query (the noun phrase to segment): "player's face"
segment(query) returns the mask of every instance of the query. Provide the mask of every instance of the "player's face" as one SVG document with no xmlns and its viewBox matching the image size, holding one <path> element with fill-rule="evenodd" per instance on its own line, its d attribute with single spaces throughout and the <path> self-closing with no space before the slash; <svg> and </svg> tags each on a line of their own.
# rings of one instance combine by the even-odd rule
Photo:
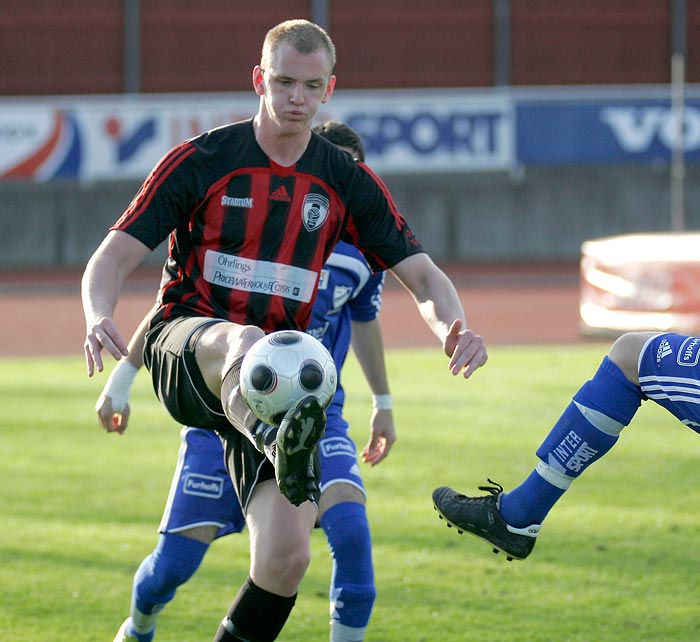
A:
<svg viewBox="0 0 700 642">
<path fill-rule="evenodd" d="M 283 134 L 293 135 L 309 129 L 322 104 L 330 99 L 335 83 L 335 77 L 330 75 L 328 58 L 324 51 L 319 51 L 308 54 L 299 53 L 294 47 L 282 42 L 272 53 L 270 66 L 266 69 L 255 68 L 253 75 L 254 86 L 257 93 L 263 97 L 264 107 L 267 113 Z"/>
</svg>

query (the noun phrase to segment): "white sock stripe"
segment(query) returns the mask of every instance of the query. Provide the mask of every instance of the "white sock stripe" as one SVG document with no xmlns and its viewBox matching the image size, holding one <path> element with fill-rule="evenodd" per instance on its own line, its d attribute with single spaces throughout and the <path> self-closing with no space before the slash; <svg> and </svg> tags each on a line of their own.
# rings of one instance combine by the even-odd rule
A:
<svg viewBox="0 0 700 642">
<path fill-rule="evenodd" d="M 605 434 L 618 437 L 625 425 L 600 412 L 587 407 L 579 403 L 574 400 L 574 403 L 586 420 L 597 429 Z"/>
<path fill-rule="evenodd" d="M 330 642 L 362 642 L 365 638 L 367 627 L 355 628 L 344 625 L 335 619 L 332 619 L 330 624 L 331 630 Z"/>
<path fill-rule="evenodd" d="M 232 622 L 231 621 L 228 617 L 226 617 L 222 620 L 221 624 L 230 634 L 234 635 L 235 633 L 234 627 Z"/>
<path fill-rule="evenodd" d="M 155 628 L 160 614 L 165 606 L 165 604 L 153 604 L 153 614 L 147 614 L 143 613 L 133 604 L 130 612 L 131 628 L 139 634 L 145 634 L 149 633 Z"/>
<path fill-rule="evenodd" d="M 554 469 L 543 461 L 539 461 L 536 467 L 536 472 L 546 481 L 554 486 L 563 490 L 567 490 L 573 481 L 574 479 Z"/>
</svg>

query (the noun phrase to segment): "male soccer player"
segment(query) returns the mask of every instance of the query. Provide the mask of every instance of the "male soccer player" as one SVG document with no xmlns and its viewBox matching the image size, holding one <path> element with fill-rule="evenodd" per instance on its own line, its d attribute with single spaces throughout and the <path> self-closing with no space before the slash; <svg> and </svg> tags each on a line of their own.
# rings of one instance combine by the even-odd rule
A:
<svg viewBox="0 0 700 642">
<path fill-rule="evenodd" d="M 159 530 L 161 534 L 155 550 L 143 560 L 134 577 L 130 615 L 121 625 L 114 642 L 152 642 L 160 613 L 181 586 L 195 573 L 213 539 L 242 530 L 245 520 L 226 469 L 221 441 L 215 432 L 187 426 L 181 430 L 181 446 L 171 488 Z M 318 444 L 322 473 L 318 520 L 328 539 L 333 562 L 330 591 L 331 605 L 330 642 L 355 642 L 363 640 L 376 594 L 371 552 L 371 541 L 365 506 L 365 493 L 357 462 L 357 453 L 342 414 L 344 393 L 339 377 L 338 390 L 328 410 L 327 432 Z M 341 371 L 351 342 L 373 394 L 374 408 L 370 424 L 370 437 L 362 453 L 364 461 L 375 465 L 384 459 L 396 440 L 379 317 L 384 273 L 373 274 L 357 249 L 341 242 L 326 263 L 307 331 L 324 343 Z M 128 424 L 130 387 L 142 362 L 141 353 L 148 316 L 129 342 L 129 355 L 116 364 L 96 405 L 100 425 L 108 432 L 123 433 Z M 358 161 L 364 162 L 364 146 L 358 134 L 345 124 L 329 120 L 313 130 L 345 150 Z"/>
<path fill-rule="evenodd" d="M 519 486 L 506 493 L 501 486 L 493 482 L 479 488 L 488 492 L 486 496 L 476 497 L 465 496 L 448 487 L 437 488 L 433 494 L 434 505 L 441 517 L 461 531 L 469 532 L 491 544 L 495 552 L 503 551 L 509 559 L 525 559 L 532 551 L 544 520 L 552 507 L 579 476 L 613 447 L 624 427 L 631 422 L 643 400 L 652 399 L 692 429 L 700 433 L 700 338 L 672 333 L 633 332 L 625 334 L 615 341 L 593 377 L 581 387 L 536 452 L 540 460 L 535 468 Z"/>
<path fill-rule="evenodd" d="M 426 323 L 442 343 L 451 373 L 468 377 L 488 359 L 482 338 L 468 328 L 455 286 L 422 249 L 384 185 L 364 164 L 354 162 L 345 152 L 311 132 L 311 125 L 321 105 L 330 99 L 335 85 L 335 47 L 324 30 L 305 20 L 291 20 L 275 26 L 266 34 L 260 63 L 253 68 L 253 86 L 261 101 L 253 119 L 220 127 L 175 147 L 162 158 L 89 261 L 83 277 L 82 295 L 86 324 L 85 352 L 88 376 L 103 369 L 102 348 L 118 359 L 128 353 L 127 345 L 112 319 L 123 280 L 156 247 L 169 236 L 168 281 L 161 289 L 161 308 L 153 315 L 143 355 L 159 397 L 177 423 L 217 430 L 225 441 L 227 464 L 248 522 L 251 544 L 251 572 L 218 629 L 214 642 L 276 640 L 293 607 L 298 587 L 308 565 L 310 534 L 316 521 L 318 482 L 312 461 L 317 443 L 325 432 L 325 413 L 318 399 L 309 395 L 290 409 L 278 428 L 262 427 L 241 396 L 239 386 L 240 365 L 247 350 L 268 331 L 307 327 L 321 269 L 339 239 L 358 246 L 374 270 L 390 269 L 411 292 Z"/>
</svg>

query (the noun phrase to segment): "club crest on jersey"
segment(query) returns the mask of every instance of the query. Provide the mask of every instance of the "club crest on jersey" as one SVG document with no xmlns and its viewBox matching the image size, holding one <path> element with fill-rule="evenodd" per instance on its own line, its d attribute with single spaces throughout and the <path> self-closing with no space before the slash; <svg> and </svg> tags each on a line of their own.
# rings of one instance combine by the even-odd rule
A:
<svg viewBox="0 0 700 642">
<path fill-rule="evenodd" d="M 328 216 L 329 210 L 329 202 L 327 198 L 318 194 L 306 194 L 302 207 L 303 225 L 310 232 L 314 231 L 322 226 Z"/>
</svg>

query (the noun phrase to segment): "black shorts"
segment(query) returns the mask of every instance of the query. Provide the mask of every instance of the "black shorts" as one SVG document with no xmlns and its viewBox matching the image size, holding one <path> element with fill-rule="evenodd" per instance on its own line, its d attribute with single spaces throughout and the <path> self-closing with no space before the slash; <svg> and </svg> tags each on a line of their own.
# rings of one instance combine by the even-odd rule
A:
<svg viewBox="0 0 700 642">
<path fill-rule="evenodd" d="M 203 317 L 179 317 L 156 324 L 146 335 L 144 350 L 144 362 L 151 374 L 154 389 L 161 402 L 175 420 L 182 425 L 208 429 L 217 431 L 223 439 L 226 452 L 226 464 L 245 514 L 250 496 L 257 482 L 275 477 L 273 465 L 256 448 L 251 441 L 230 424 L 225 415 L 220 401 L 207 387 L 197 365 L 194 353 L 197 340 L 205 328 L 222 320 Z"/>
<path fill-rule="evenodd" d="M 223 441 L 225 452 L 225 461 L 244 514 L 246 515 L 250 498 L 257 483 L 270 479 L 275 479 L 275 472 L 273 464 L 240 432 L 234 428 L 230 428 L 226 433 L 220 433 Z"/>
</svg>

